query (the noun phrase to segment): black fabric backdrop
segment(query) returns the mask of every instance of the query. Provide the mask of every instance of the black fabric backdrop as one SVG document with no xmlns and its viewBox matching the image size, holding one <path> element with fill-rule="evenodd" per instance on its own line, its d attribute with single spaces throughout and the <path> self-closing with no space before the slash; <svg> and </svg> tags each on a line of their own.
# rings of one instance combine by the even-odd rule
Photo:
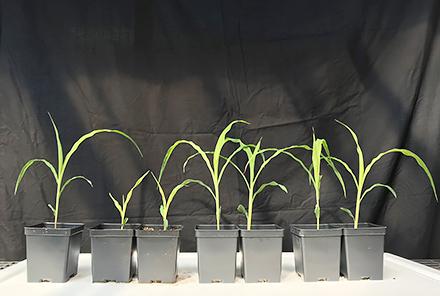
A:
<svg viewBox="0 0 440 296">
<path fill-rule="evenodd" d="M 352 1 L 121 1 L 43 1 L 1 0 L 0 78 L 0 259 L 17 259 L 25 257 L 23 226 L 52 219 L 47 203 L 53 201 L 55 186 L 50 172 L 44 167 L 34 167 L 26 176 L 17 196 L 13 197 L 14 183 L 21 166 L 30 158 L 43 157 L 56 162 L 56 145 L 47 112 L 51 112 L 57 123 L 66 150 L 81 134 L 96 128 L 118 128 L 130 134 L 141 146 L 145 156 L 142 160 L 130 144 L 118 136 L 102 134 L 81 147 L 72 160 L 68 175 L 81 173 L 93 180 L 94 188 L 78 183 L 71 186 L 62 197 L 60 220 L 91 225 L 105 221 L 118 221 L 116 211 L 107 195 L 109 191 L 119 195 L 126 192 L 137 177 L 147 169 L 158 170 L 167 147 L 180 138 L 193 140 L 211 150 L 220 131 L 233 119 L 245 119 L 252 123 L 247 128 L 235 128 L 231 134 L 253 142 L 263 136 L 263 145 L 281 147 L 293 144 L 310 143 L 312 126 L 320 137 L 327 138 L 335 155 L 347 160 L 357 170 L 356 152 L 349 134 L 332 120 L 338 118 L 357 130 L 367 160 L 389 147 L 406 147 L 419 153 L 429 165 L 436 181 L 440 185 L 440 164 L 436 158 L 440 142 L 440 105 L 438 84 L 440 71 L 440 39 L 438 35 L 439 1 L 388 1 L 378 0 Z M 368 183 L 380 180 L 393 186 L 400 196 L 395 200 L 383 190 L 373 191 L 363 203 L 360 219 L 387 225 L 386 250 L 407 257 L 440 257 L 440 222 L 439 209 L 425 176 L 412 160 L 394 155 L 385 158 L 372 172 Z M 255 223 L 277 223 L 285 227 L 294 222 L 313 222 L 314 193 L 303 171 L 293 162 L 280 158 L 264 171 L 264 179 L 281 181 L 290 189 L 287 195 L 278 190 L 270 190 L 256 201 Z M 194 228 L 197 223 L 214 223 L 214 203 L 206 191 L 193 185 L 178 195 L 170 211 L 170 223 L 183 223 L 182 251 L 195 250 Z M 354 187 L 347 176 L 349 197 L 345 200 L 334 177 L 326 174 L 322 190 L 322 222 L 350 221 L 338 207 L 354 207 Z M 149 179 L 135 194 L 127 212 L 131 222 L 160 222 L 159 210 L 160 201 L 153 180 Z M 229 223 L 241 223 L 245 220 L 235 210 L 238 203 L 246 201 L 245 189 L 235 171 L 229 170 L 221 188 L 223 221 Z M 163 184 L 168 190 L 185 177 L 206 179 L 207 171 L 202 162 L 194 161 L 185 175 L 181 171 L 182 161 L 193 151 L 183 146 L 172 159 Z M 284 249 L 291 250 L 290 236 L 286 230 Z M 83 251 L 89 251 L 88 237 L 84 234 Z M 242 166 L 245 159 L 241 156 L 235 159 Z"/>
</svg>

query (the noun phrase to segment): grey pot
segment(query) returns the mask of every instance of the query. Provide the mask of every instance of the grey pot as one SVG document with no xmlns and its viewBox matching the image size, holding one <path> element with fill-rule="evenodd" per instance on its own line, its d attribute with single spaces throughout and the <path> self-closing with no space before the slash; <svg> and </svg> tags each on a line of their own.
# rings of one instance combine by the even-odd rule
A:
<svg viewBox="0 0 440 296">
<path fill-rule="evenodd" d="M 199 281 L 201 283 L 231 283 L 235 282 L 236 270 L 237 240 L 239 232 L 238 228 L 234 225 L 221 225 L 220 230 L 216 230 L 216 225 L 197 225 L 195 231 L 197 242 L 198 269 Z"/>
<path fill-rule="evenodd" d="M 92 266 L 92 278 L 93 282 L 129 282 L 135 274 L 135 263 L 132 255 L 135 249 L 134 236 L 134 229 L 140 228 L 140 224 L 125 224 L 124 229 L 120 229 L 121 224 L 111 223 L 103 223 L 90 229 Z"/>
<path fill-rule="evenodd" d="M 251 230 L 247 230 L 246 225 L 239 225 L 240 233 L 240 249 L 243 256 L 242 273 L 246 283 L 266 282 L 280 282 L 281 273 L 282 255 L 282 241 L 284 234 L 284 229 L 277 225 L 273 224 L 266 224 L 264 225 L 252 225 Z"/>
<path fill-rule="evenodd" d="M 27 273 L 27 282 L 53 282 L 60 283 L 65 282 L 77 274 L 78 266 L 78 259 L 80 248 L 82 233 L 85 224 L 77 223 L 57 223 L 57 228 L 54 228 L 54 223 L 47 222 L 24 228 L 26 239 Z"/>
<path fill-rule="evenodd" d="M 320 224 L 320 230 L 316 230 L 316 224 L 293 224 L 290 229 L 292 234 L 295 265 L 296 272 L 307 282 L 320 281 L 338 281 L 340 276 L 340 255 L 342 228 L 332 227 L 326 224 Z"/>
<path fill-rule="evenodd" d="M 163 231 L 163 226 L 156 224 L 147 224 L 140 228 L 135 230 L 135 234 L 137 242 L 137 257 L 138 281 L 144 283 L 175 283 L 177 276 L 177 255 L 179 251 L 179 236 L 183 226 L 179 225 L 170 225 L 169 230 Z M 143 230 L 145 226 L 154 229 L 149 231 Z"/>
<path fill-rule="evenodd" d="M 336 226 L 343 227 L 342 245 L 341 252 L 341 273 L 349 280 L 360 280 L 364 279 L 377 280 L 383 280 L 383 265 L 384 243 L 384 239 L 386 232 L 386 227 L 377 225 L 370 223 L 359 223 L 358 229 L 354 229 L 352 224 L 336 224 Z"/>
</svg>

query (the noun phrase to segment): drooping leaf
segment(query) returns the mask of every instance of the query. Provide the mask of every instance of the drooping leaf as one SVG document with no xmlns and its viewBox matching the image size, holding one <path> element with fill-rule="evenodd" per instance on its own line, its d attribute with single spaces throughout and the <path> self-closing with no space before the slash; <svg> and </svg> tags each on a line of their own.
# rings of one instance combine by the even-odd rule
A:
<svg viewBox="0 0 440 296">
<path fill-rule="evenodd" d="M 110 198 L 111 198 L 114 204 L 120 215 L 122 215 L 123 210 L 122 209 L 121 205 L 119 203 L 113 196 L 111 193 L 108 193 Z"/>
<path fill-rule="evenodd" d="M 163 206 L 164 204 L 165 206 L 167 202 L 166 200 L 166 196 L 162 186 L 161 185 L 159 181 L 156 177 L 154 173 L 152 173 L 152 176 L 153 178 L 156 182 L 158 189 L 159 192 L 161 196 Z"/>
<path fill-rule="evenodd" d="M 61 191 L 60 196 L 64 190 L 72 181 L 77 180 L 83 180 L 87 182 L 90 186 L 91 187 L 93 188 L 93 184 L 90 180 L 83 176 L 79 175 L 80 176 L 75 176 L 67 180 L 62 187 L 60 193 Z"/>
<path fill-rule="evenodd" d="M 247 220 L 248 218 L 248 213 L 244 206 L 241 204 L 239 204 L 237 208 L 237 211 L 242 214 L 246 217 Z"/>
<path fill-rule="evenodd" d="M 406 149 L 393 148 L 393 149 L 388 150 L 379 154 L 374 158 L 372 160 L 365 170 L 365 178 L 370 171 L 374 164 L 378 161 L 384 156 L 391 153 L 400 153 L 403 155 L 414 159 L 417 163 L 422 169 L 424 171 L 428 178 L 436 199 L 438 202 L 438 198 L 433 178 L 427 166 L 423 160 L 416 154 L 410 150 Z"/>
<path fill-rule="evenodd" d="M 354 223 L 355 219 L 355 218 L 350 209 L 345 208 L 341 207 L 340 206 L 340 210 L 341 210 L 346 213 L 346 214 L 350 216 L 350 217 L 353 221 Z"/>
<path fill-rule="evenodd" d="M 268 183 L 266 183 L 261 185 L 255 193 L 254 196 L 254 198 L 256 198 L 258 194 L 262 192 L 262 191 L 268 187 L 277 187 L 279 188 L 286 193 L 288 193 L 288 191 L 286 187 L 282 184 L 276 182 L 276 181 L 272 181 Z"/>
<path fill-rule="evenodd" d="M 394 197 L 395 198 L 397 198 L 397 195 L 394 189 L 388 185 L 383 184 L 379 183 L 377 183 L 371 186 L 367 189 L 364 192 L 361 197 L 361 202 L 367 194 L 375 188 L 381 187 L 386 189 L 390 191 Z"/>
<path fill-rule="evenodd" d="M 323 140 L 322 145 L 326 154 L 327 155 L 323 157 L 326 162 L 327 162 L 328 166 L 332 169 L 340 184 L 343 190 L 344 197 L 346 197 L 346 189 L 344 181 L 341 174 L 336 167 L 332 161 L 330 151 L 326 140 Z"/>
<path fill-rule="evenodd" d="M 139 147 L 133 139 L 125 133 L 121 131 L 112 129 L 98 129 L 90 132 L 80 137 L 72 146 L 70 150 L 66 155 L 63 165 L 62 169 L 59 173 L 64 172 L 70 159 L 73 155 L 78 149 L 82 143 L 98 134 L 105 133 L 112 133 L 120 135 L 127 139 L 134 145 L 141 156 L 142 157 L 144 156 L 143 155 Z"/>
<path fill-rule="evenodd" d="M 23 166 L 18 176 L 15 187 L 14 191 L 14 195 L 16 194 L 19 186 L 25 174 L 30 167 L 34 164 L 39 162 L 44 164 L 49 168 L 53 175 L 56 182 L 58 182 L 58 175 L 53 165 L 48 161 L 44 159 L 31 159 Z"/>
<path fill-rule="evenodd" d="M 358 181 L 355 175 L 347 163 L 340 159 L 336 157 L 331 156 L 330 159 L 337 162 L 338 163 L 342 165 L 345 169 L 351 176 L 355 184 L 356 188 L 358 187 Z"/>
<path fill-rule="evenodd" d="M 358 156 L 358 162 L 359 170 L 359 174 L 358 175 L 360 179 L 364 174 L 365 169 L 364 166 L 364 158 L 362 150 L 359 144 L 358 138 L 356 134 L 349 126 L 342 122 L 338 120 L 334 120 L 338 123 L 347 129 L 350 133 L 355 143 Z"/>
</svg>

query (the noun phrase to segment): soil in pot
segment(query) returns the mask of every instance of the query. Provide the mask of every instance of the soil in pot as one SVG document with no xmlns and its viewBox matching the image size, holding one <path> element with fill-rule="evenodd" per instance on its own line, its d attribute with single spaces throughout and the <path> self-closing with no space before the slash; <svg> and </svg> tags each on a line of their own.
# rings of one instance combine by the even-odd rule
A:
<svg viewBox="0 0 440 296">
<path fill-rule="evenodd" d="M 383 280 L 383 265 L 384 243 L 384 239 L 386 232 L 386 227 L 377 225 L 370 223 L 359 223 L 358 228 L 354 229 L 352 224 L 340 224 L 343 228 L 341 255 L 341 273 L 349 280 L 363 280 L 367 279 L 374 280 Z"/>
<path fill-rule="evenodd" d="M 246 225 L 239 225 L 240 233 L 240 249 L 243 256 L 242 273 L 244 278 L 247 283 L 266 282 L 280 282 L 281 273 L 282 255 L 282 241 L 284 234 L 284 229 L 277 225 L 273 224 L 268 224 L 266 225 L 253 225 L 251 230 L 247 230 Z"/>
<path fill-rule="evenodd" d="M 90 229 L 92 264 L 92 278 L 93 282 L 129 282 L 134 275 L 136 269 L 133 257 L 133 253 L 136 247 L 134 240 L 134 229 L 138 229 L 141 225 L 137 224 L 126 224 L 121 230 L 121 224 L 111 223 L 104 223 Z"/>
<path fill-rule="evenodd" d="M 197 242 L 198 269 L 199 281 L 201 283 L 235 283 L 236 269 L 237 239 L 239 234 L 238 228 L 234 225 L 221 225 L 219 230 L 217 230 L 216 225 L 197 225 L 195 231 Z"/>
<path fill-rule="evenodd" d="M 137 242 L 137 257 L 138 281 L 144 283 L 175 283 L 177 276 L 177 257 L 179 250 L 180 243 L 179 236 L 183 226 L 179 225 L 170 225 L 167 230 L 163 230 L 163 226 L 155 224 L 142 225 L 141 229 L 136 229 L 135 234 Z"/>
<path fill-rule="evenodd" d="M 295 263 L 295 270 L 306 282 L 321 281 L 338 281 L 340 276 L 340 259 L 341 239 L 342 229 L 330 226 L 322 223 L 319 230 L 316 229 L 316 225 L 310 224 L 293 224 L 290 229 L 292 234 Z"/>
<path fill-rule="evenodd" d="M 27 273 L 27 278 L 28 282 L 55 282 L 60 283 L 65 282 L 77 274 L 78 266 L 78 259 L 80 248 L 82 233 L 85 224 L 75 223 L 57 223 L 56 229 L 53 223 L 47 222 L 24 228 L 26 239 Z"/>
</svg>

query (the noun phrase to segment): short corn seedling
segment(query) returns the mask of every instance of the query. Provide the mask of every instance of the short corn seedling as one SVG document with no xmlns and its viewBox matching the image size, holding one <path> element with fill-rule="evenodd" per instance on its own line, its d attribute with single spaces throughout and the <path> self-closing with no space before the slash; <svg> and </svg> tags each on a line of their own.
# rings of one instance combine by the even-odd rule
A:
<svg viewBox="0 0 440 296">
<path fill-rule="evenodd" d="M 287 187 L 275 181 L 262 184 L 258 187 L 257 182 L 263 170 L 271 161 L 282 153 L 288 153 L 287 150 L 297 148 L 307 149 L 309 147 L 305 145 L 291 146 L 283 149 L 269 148 L 261 149 L 261 139 L 256 145 L 247 145 L 241 142 L 240 143 L 241 148 L 246 154 L 248 160 L 245 168 L 243 172 L 238 169 L 238 171 L 243 178 L 248 190 L 248 208 L 246 209 L 242 204 L 238 205 L 237 209 L 240 213 L 244 214 L 247 220 L 247 231 L 252 228 L 253 205 L 256 197 L 268 187 L 277 187 L 286 193 L 288 193 Z M 258 168 L 257 159 L 261 156 L 262 162 Z M 273 154 L 266 158 L 265 153 L 270 152 Z M 247 169 L 249 170 L 248 179 L 245 174 Z"/>
<path fill-rule="evenodd" d="M 313 144 L 310 150 L 312 155 L 312 164 L 308 169 L 302 162 L 301 167 L 305 170 L 309 177 L 309 182 L 313 185 L 315 192 L 315 207 L 314 212 L 316 220 L 316 227 L 319 231 L 320 227 L 320 218 L 321 214 L 320 201 L 320 192 L 322 179 L 321 168 L 321 161 L 324 160 L 333 171 L 339 182 L 343 190 L 344 196 L 346 196 L 345 184 L 342 177 L 340 173 L 336 168 L 333 162 L 331 157 L 329 148 L 327 143 L 325 139 L 316 138 L 313 131 Z M 294 159 L 295 160 L 301 162 L 300 160 Z"/>
<path fill-rule="evenodd" d="M 221 215 L 220 196 L 220 183 L 226 168 L 230 164 L 232 159 L 241 149 L 241 147 L 233 151 L 227 159 L 222 167 L 220 163 L 222 149 L 226 143 L 230 142 L 237 143 L 238 140 L 228 137 L 227 138 L 227 133 L 232 129 L 233 125 L 238 123 L 249 124 L 248 122 L 241 120 L 236 120 L 232 122 L 223 130 L 218 139 L 213 152 L 205 151 L 198 145 L 191 141 L 185 140 L 178 140 L 169 148 L 164 158 L 159 175 L 158 181 L 160 181 L 170 157 L 177 146 L 184 144 L 190 145 L 196 152 L 196 154 L 190 156 L 184 164 L 184 169 L 188 160 L 198 155 L 201 156 L 209 171 L 212 181 L 213 189 L 202 181 L 198 180 L 198 184 L 199 184 L 208 190 L 214 199 L 216 210 L 216 222 L 217 230 L 220 230 L 220 219 Z M 207 156 L 212 153 L 212 160 Z"/>
<path fill-rule="evenodd" d="M 34 164 L 41 163 L 45 164 L 50 170 L 55 180 L 57 186 L 55 198 L 55 207 L 49 203 L 48 206 L 51 209 L 54 216 L 54 227 L 57 228 L 59 209 L 60 199 L 63 192 L 70 183 L 75 180 L 84 180 L 93 188 L 92 182 L 85 177 L 80 175 L 69 178 L 64 183 L 64 175 L 70 160 L 82 143 L 100 133 L 112 133 L 120 135 L 126 138 L 134 145 L 141 156 L 142 156 L 142 152 L 134 140 L 124 132 L 118 130 L 108 129 L 102 129 L 94 130 L 80 137 L 72 146 L 68 153 L 64 155 L 59 133 L 56 125 L 50 114 L 49 115 L 54 131 L 57 145 L 58 161 L 58 165 L 56 170 L 54 165 L 47 160 L 39 158 L 29 160 L 22 168 L 18 176 L 15 187 L 14 195 L 16 195 L 19 186 L 27 170 Z"/>
<path fill-rule="evenodd" d="M 377 156 L 373 158 L 369 164 L 365 166 L 363 152 L 359 144 L 358 138 L 355 132 L 347 125 L 337 120 L 335 120 L 349 131 L 355 143 L 358 156 L 358 164 L 359 168 L 357 177 L 347 163 L 340 159 L 335 157 L 331 157 L 332 160 L 341 164 L 351 176 L 355 184 L 357 191 L 356 198 L 355 215 L 347 208 L 341 208 L 341 210 L 348 214 L 352 219 L 354 223 L 354 228 L 357 229 L 359 221 L 361 203 L 369 192 L 376 188 L 384 188 L 390 191 L 392 195 L 396 198 L 397 196 L 396 192 L 391 186 L 379 183 L 374 184 L 364 190 L 366 179 L 373 166 L 383 157 L 392 153 L 399 153 L 405 156 L 413 158 L 426 174 L 428 178 L 436 199 L 438 201 L 435 185 L 431 174 L 428 168 L 422 159 L 412 151 L 405 149 L 394 148 L 378 154 Z"/>
<path fill-rule="evenodd" d="M 192 179 L 187 179 L 182 182 L 174 187 L 168 196 L 168 199 L 167 197 L 164 190 L 159 181 L 153 173 L 152 175 L 157 184 L 158 190 L 161 196 L 162 204 L 160 207 L 160 214 L 162 218 L 163 222 L 163 229 L 164 231 L 168 230 L 169 223 L 168 220 L 168 212 L 171 204 L 174 198 L 179 191 L 181 189 L 188 186 L 188 185 L 192 183 L 196 183 L 201 185 L 204 186 L 204 184 L 201 184 L 201 181 Z"/>
<path fill-rule="evenodd" d="M 126 196 L 122 195 L 122 204 L 121 204 L 116 200 L 110 192 L 109 196 L 112 200 L 117 210 L 120 215 L 121 221 L 121 225 L 120 229 L 124 229 L 125 225 L 128 221 L 128 219 L 126 216 L 126 211 L 129 203 L 132 197 L 134 191 L 142 182 L 147 176 L 150 172 L 151 171 L 147 171 L 137 180 Z"/>
</svg>

